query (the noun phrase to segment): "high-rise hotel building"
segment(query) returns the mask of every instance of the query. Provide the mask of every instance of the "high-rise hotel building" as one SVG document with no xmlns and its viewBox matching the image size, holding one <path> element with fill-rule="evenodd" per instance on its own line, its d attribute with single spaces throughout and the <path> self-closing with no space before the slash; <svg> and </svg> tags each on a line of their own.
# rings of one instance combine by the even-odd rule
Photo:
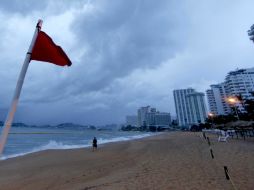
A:
<svg viewBox="0 0 254 190">
<path fill-rule="evenodd" d="M 227 101 L 228 98 L 233 96 L 237 96 L 241 95 L 243 99 L 254 99 L 254 96 L 250 93 L 254 92 L 254 68 L 249 68 L 251 69 L 238 69 L 234 71 L 229 72 L 225 78 L 225 82 L 219 84 L 213 85 L 211 85 L 211 89 L 207 90 L 206 92 L 210 111 L 216 115 L 226 115 L 230 114 L 233 110 L 229 107 L 236 106 L 237 106 L 239 110 L 243 112 L 245 111 L 243 106 L 239 103 L 235 105 L 230 105 Z"/>
<path fill-rule="evenodd" d="M 227 97 L 226 91 L 225 88 L 225 83 L 221 83 L 219 84 L 215 84 L 210 86 L 211 88 L 206 91 L 207 99 L 208 99 L 208 103 L 210 110 L 211 113 L 217 115 L 228 115 L 231 111 L 230 107 L 229 106 L 226 101 Z"/>
<path fill-rule="evenodd" d="M 151 126 L 155 126 L 157 127 L 162 126 L 166 126 L 168 127 L 171 123 L 171 118 L 170 113 L 168 113 L 156 111 L 156 108 L 152 108 L 149 106 L 145 106 L 147 107 L 142 107 L 138 109 L 138 114 L 137 112 L 138 118 L 138 127 L 147 126 L 147 127 Z"/>
<path fill-rule="evenodd" d="M 150 106 L 145 106 L 147 107 L 142 107 L 138 109 L 137 114 L 138 123 L 138 127 L 145 126 L 147 125 L 147 115 L 150 111 L 151 107 L 150 109 Z"/>
<path fill-rule="evenodd" d="M 230 96 L 240 95 L 244 98 L 242 99 L 254 99 L 254 96 L 250 93 L 253 92 L 254 92 L 254 68 L 249 68 L 251 69 L 239 69 L 235 71 L 232 71 L 228 73 L 225 79 L 225 87 L 227 95 Z"/>
<path fill-rule="evenodd" d="M 207 118 L 207 112 L 205 103 L 204 98 L 204 93 L 197 92 L 193 89 L 191 88 L 187 88 L 189 89 L 184 89 L 174 90 L 173 92 L 177 117 L 178 123 L 179 126 L 183 126 L 188 127 L 195 124 L 204 123 L 206 118 Z"/>
</svg>

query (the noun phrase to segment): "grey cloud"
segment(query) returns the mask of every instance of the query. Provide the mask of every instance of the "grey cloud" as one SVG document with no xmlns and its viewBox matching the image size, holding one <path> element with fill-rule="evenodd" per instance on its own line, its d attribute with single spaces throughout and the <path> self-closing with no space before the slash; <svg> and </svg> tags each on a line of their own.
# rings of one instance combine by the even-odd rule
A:
<svg viewBox="0 0 254 190">
<path fill-rule="evenodd" d="M 180 17 L 183 21 L 187 18 L 182 17 L 182 13 L 177 13 L 174 11 L 176 4 L 169 1 L 161 1 L 154 3 L 146 1 L 113 1 L 113 3 L 104 3 L 107 1 L 95 1 L 96 11 L 89 15 L 79 15 L 73 26 L 74 30 L 80 41 L 80 46 L 89 50 L 84 54 L 82 61 L 83 65 L 76 69 L 74 69 L 75 75 L 72 79 L 71 83 L 78 86 L 77 93 L 80 93 L 79 89 L 86 90 L 99 90 L 111 83 L 114 79 L 123 77 L 135 70 L 139 68 L 154 68 L 159 66 L 162 62 L 175 55 L 176 52 L 183 48 L 184 41 L 186 40 L 186 36 L 182 30 L 185 25 L 176 24 L 173 18 Z M 82 76 L 83 80 L 77 80 Z"/>
<path fill-rule="evenodd" d="M 181 51 L 184 47 L 187 36 L 184 29 L 188 19 L 184 10 L 184 6 L 174 1 L 160 1 L 156 3 L 152 3 L 149 1 L 118 1 L 109 2 L 104 0 L 102 1 L 90 1 L 95 8 L 90 14 L 85 11 L 81 11 L 73 22 L 72 27 L 72 31 L 75 35 L 78 41 L 76 48 L 86 50 L 79 64 L 74 62 L 67 77 L 49 87 L 42 96 L 38 95 L 37 97 L 33 96 L 27 98 L 26 101 L 39 102 L 47 101 L 49 102 L 77 96 L 84 95 L 92 91 L 103 91 L 116 79 L 124 77 L 138 69 L 157 68 L 164 61 L 175 56 L 176 52 Z M 182 24 L 177 23 L 178 19 L 182 21 Z M 180 7 L 181 12 L 176 11 Z"/>
<path fill-rule="evenodd" d="M 85 3 L 89 1 L 90 0 L 77 0 L 73 1 L 67 0 L 1 0 L 0 3 L 0 10 L 10 14 L 17 13 L 30 16 L 34 11 L 41 12 L 45 11 L 46 10 L 48 14 L 55 15 L 53 14 L 58 14 L 71 8 L 72 7 L 79 7 L 83 5 Z"/>
<path fill-rule="evenodd" d="M 22 1 L 18 0 L 10 0 L 12 1 L 7 0 L 4 0 L 0 1 L 0 10 L 4 10 L 3 11 L 12 13 L 13 12 L 18 12 L 26 14 L 28 14 L 31 12 L 29 11 L 38 10 L 42 10 L 46 7 L 48 2 L 47 0 L 43 1 L 31 0 Z"/>
</svg>

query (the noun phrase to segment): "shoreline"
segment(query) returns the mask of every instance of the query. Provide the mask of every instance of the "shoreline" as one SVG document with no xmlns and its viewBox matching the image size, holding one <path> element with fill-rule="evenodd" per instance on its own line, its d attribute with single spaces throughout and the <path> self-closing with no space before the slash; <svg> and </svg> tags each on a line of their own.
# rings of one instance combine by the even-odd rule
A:
<svg viewBox="0 0 254 190">
<path fill-rule="evenodd" d="M 51 141 L 46 145 L 42 145 L 31 150 L 31 151 L 14 154 L 0 157 L 0 162 L 4 160 L 7 160 L 13 158 L 25 156 L 31 154 L 38 152 L 41 152 L 49 150 L 72 150 L 79 149 L 88 148 L 92 146 L 91 144 L 77 145 L 62 145 L 62 147 L 47 147 L 51 142 L 55 142 L 56 141 Z M 140 134 L 132 136 L 126 137 L 115 137 L 111 139 L 103 139 L 102 142 L 99 142 L 99 145 L 104 145 L 110 143 L 115 143 L 124 141 L 128 141 L 145 138 L 152 136 L 155 136 L 160 134 L 162 133 L 143 133 L 145 134 Z"/>
<path fill-rule="evenodd" d="M 223 189 L 228 190 L 233 189 L 231 181 L 225 179 L 223 168 L 224 164 L 228 167 L 230 175 L 237 189 L 253 189 L 254 185 L 254 165 L 253 161 L 254 155 L 254 142 L 252 138 L 246 141 L 241 140 L 231 139 L 226 143 L 218 142 L 215 136 L 207 134 L 210 138 L 215 157 L 215 159 L 211 159 L 208 143 L 202 137 L 202 133 L 180 132 L 170 132 L 135 140 L 104 144 L 104 145 L 94 152 L 89 148 L 70 150 L 48 150 L 6 160 L 0 161 L 0 184 L 7 190 L 22 189 L 20 190 L 47 189 L 54 190 L 61 189 L 65 190 L 69 189 L 80 190 L 116 190 L 139 189 L 143 190 L 152 189 L 159 189 L 163 190 L 174 189 L 199 189 L 218 190 Z"/>
</svg>

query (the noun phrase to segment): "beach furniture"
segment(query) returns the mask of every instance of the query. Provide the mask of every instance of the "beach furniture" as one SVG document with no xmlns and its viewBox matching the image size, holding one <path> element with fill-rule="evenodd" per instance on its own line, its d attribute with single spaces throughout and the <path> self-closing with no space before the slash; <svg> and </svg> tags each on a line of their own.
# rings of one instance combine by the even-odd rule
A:
<svg viewBox="0 0 254 190">
<path fill-rule="evenodd" d="M 222 130 L 221 133 L 221 135 L 219 135 L 218 140 L 218 142 L 227 142 L 227 138 L 229 137 L 229 134 L 226 132 Z"/>
<path fill-rule="evenodd" d="M 233 138 L 236 133 L 236 131 L 234 130 L 227 130 L 227 134 L 231 137 Z"/>
</svg>

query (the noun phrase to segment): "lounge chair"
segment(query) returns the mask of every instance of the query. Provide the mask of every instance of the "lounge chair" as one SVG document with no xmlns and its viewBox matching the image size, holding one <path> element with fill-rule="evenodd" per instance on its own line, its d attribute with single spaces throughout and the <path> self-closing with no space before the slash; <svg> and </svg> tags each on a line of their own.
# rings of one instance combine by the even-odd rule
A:
<svg viewBox="0 0 254 190">
<path fill-rule="evenodd" d="M 233 135 L 237 135 L 236 134 L 235 130 L 227 130 L 228 135 L 233 138 L 235 136 Z"/>
<path fill-rule="evenodd" d="M 223 131 L 221 131 L 221 135 L 219 135 L 218 140 L 218 142 L 227 142 L 227 137 L 228 139 L 229 135 L 227 132 Z"/>
</svg>

